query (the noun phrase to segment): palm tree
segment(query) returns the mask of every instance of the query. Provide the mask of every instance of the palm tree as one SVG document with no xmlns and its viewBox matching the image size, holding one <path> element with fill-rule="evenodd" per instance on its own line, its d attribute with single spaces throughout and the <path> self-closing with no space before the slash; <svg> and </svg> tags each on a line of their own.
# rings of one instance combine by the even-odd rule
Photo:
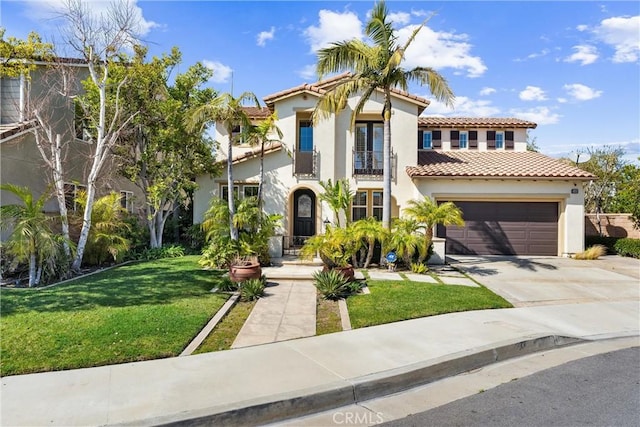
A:
<svg viewBox="0 0 640 427">
<path fill-rule="evenodd" d="M 413 200 L 409 201 L 408 206 L 404 211 L 411 218 L 421 224 L 424 229 L 425 237 L 425 248 L 428 248 L 433 238 L 433 230 L 435 226 L 440 224 L 447 226 L 451 225 L 464 226 L 464 221 L 462 215 L 462 211 L 452 202 L 446 202 L 439 205 L 434 202 L 429 196 L 425 196 L 422 200 Z"/>
<path fill-rule="evenodd" d="M 364 32 L 373 42 L 373 46 L 357 39 L 333 43 L 330 47 L 322 49 L 318 52 L 317 72 L 320 78 L 327 74 L 349 71 L 350 75 L 338 83 L 319 100 L 313 115 L 315 120 L 328 117 L 332 113 L 338 113 L 346 107 L 348 99 L 353 95 L 360 94 L 361 96 L 351 116 L 351 124 L 352 130 L 358 116 L 371 96 L 381 90 L 384 96 L 384 103 L 382 114 L 384 122 L 383 133 L 383 226 L 389 229 L 391 217 L 391 115 L 392 105 L 391 100 L 392 88 L 407 91 L 409 82 L 429 86 L 431 92 L 436 99 L 449 105 L 453 104 L 454 96 L 444 77 L 431 67 L 417 67 L 406 71 L 402 66 L 406 51 L 426 23 L 426 20 L 414 30 L 408 40 L 402 45 L 398 44 L 397 36 L 388 17 L 388 11 L 383 1 L 379 1 L 374 7 Z"/>
<path fill-rule="evenodd" d="M 368 268 L 373 258 L 374 250 L 376 241 L 386 242 L 388 235 L 388 230 L 383 227 L 381 222 L 374 217 L 367 218 L 356 221 L 352 224 L 354 235 L 357 239 L 366 241 L 367 247 L 367 256 L 364 264 L 364 268 Z"/>
<path fill-rule="evenodd" d="M 42 276 L 43 265 L 50 259 L 56 259 L 63 249 L 63 243 L 61 238 L 53 233 L 50 228 L 50 222 L 51 218 L 44 213 L 44 206 L 48 198 L 48 194 L 43 194 L 35 200 L 30 190 L 26 187 L 22 187 L 11 184 L 0 185 L 0 190 L 7 191 L 14 195 L 20 200 L 21 204 L 13 204 L 0 207 L 0 226 L 4 229 L 14 228 L 6 245 L 7 253 L 14 256 L 20 262 L 27 262 L 29 266 L 29 288 L 38 285 Z"/>
<path fill-rule="evenodd" d="M 252 126 L 248 134 L 248 140 L 251 145 L 259 143 L 261 148 L 260 153 L 260 166 L 258 192 L 258 207 L 262 209 L 264 174 L 264 156 L 265 146 L 281 140 L 283 136 L 283 134 L 279 127 L 275 124 L 278 119 L 277 112 L 274 112 L 256 126 Z M 274 133 L 277 137 L 277 139 L 271 138 Z"/>
<path fill-rule="evenodd" d="M 325 192 L 319 195 L 320 200 L 327 202 L 331 208 L 335 215 L 338 227 L 341 227 L 340 216 L 340 211 L 344 212 L 347 226 L 350 222 L 350 217 L 351 217 L 349 209 L 354 193 L 350 188 L 349 180 L 345 178 L 336 181 L 335 185 L 330 178 L 325 182 L 320 180 L 320 184 Z"/>
<path fill-rule="evenodd" d="M 424 237 L 420 231 L 421 225 L 413 219 L 407 218 L 399 218 L 394 221 L 392 229 L 387 242 L 387 248 L 395 251 L 399 257 L 403 259 L 405 265 L 409 266 L 412 258 L 417 251 L 421 259 L 426 256 L 426 248 L 422 244 L 424 241 Z"/>
<path fill-rule="evenodd" d="M 219 95 L 208 103 L 196 108 L 188 118 L 186 123 L 188 130 L 192 131 L 199 126 L 203 127 L 211 123 L 219 122 L 228 134 L 227 158 L 228 192 L 229 222 L 230 238 L 235 241 L 239 240 L 238 230 L 234 223 L 235 207 L 233 193 L 233 159 L 232 150 L 234 143 L 238 142 L 232 136 L 234 129 L 238 127 L 242 129 L 249 129 L 251 126 L 251 122 L 244 109 L 245 103 L 250 103 L 251 106 L 260 107 L 259 101 L 255 94 L 251 92 L 245 92 L 236 98 L 227 92 Z"/>
</svg>

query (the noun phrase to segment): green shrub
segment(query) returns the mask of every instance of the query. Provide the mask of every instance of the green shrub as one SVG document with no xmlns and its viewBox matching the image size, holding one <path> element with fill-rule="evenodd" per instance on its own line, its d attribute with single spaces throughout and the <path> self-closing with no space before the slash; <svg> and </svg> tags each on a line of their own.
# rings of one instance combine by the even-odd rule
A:
<svg viewBox="0 0 640 427">
<path fill-rule="evenodd" d="M 180 245 L 169 245 L 158 248 L 146 248 L 129 254 L 128 258 L 132 260 L 143 260 L 148 261 L 160 259 L 165 258 L 176 258 L 185 256 L 185 249 Z"/>
<path fill-rule="evenodd" d="M 238 290 L 238 284 L 227 277 L 225 277 L 218 286 L 218 290 L 222 292 L 233 292 Z"/>
<path fill-rule="evenodd" d="M 606 255 L 607 251 L 606 247 L 602 245 L 595 245 L 588 248 L 584 251 L 574 255 L 574 258 L 580 260 L 593 260 L 597 259 L 601 256 Z"/>
<path fill-rule="evenodd" d="M 637 258 L 640 258 L 640 239 L 622 238 L 617 241 L 615 245 L 615 249 L 619 255 Z"/>
<path fill-rule="evenodd" d="M 585 247 L 590 247 L 596 245 L 601 245 L 607 247 L 607 254 L 616 254 L 615 246 L 616 242 L 621 238 L 616 237 L 600 236 L 585 236 Z"/>
<path fill-rule="evenodd" d="M 327 270 L 329 271 L 316 272 L 313 274 L 315 287 L 325 299 L 335 300 L 348 296 L 351 290 L 347 281 L 341 272 L 334 270 Z"/>
<path fill-rule="evenodd" d="M 411 266 L 411 271 L 416 274 L 424 274 L 428 271 L 428 267 L 423 263 L 419 262 L 412 262 L 410 268 Z"/>
<path fill-rule="evenodd" d="M 243 301 L 251 301 L 256 300 L 263 296 L 266 283 L 266 279 L 263 275 L 260 279 L 251 279 L 243 281 L 239 285 L 240 294 Z"/>
</svg>

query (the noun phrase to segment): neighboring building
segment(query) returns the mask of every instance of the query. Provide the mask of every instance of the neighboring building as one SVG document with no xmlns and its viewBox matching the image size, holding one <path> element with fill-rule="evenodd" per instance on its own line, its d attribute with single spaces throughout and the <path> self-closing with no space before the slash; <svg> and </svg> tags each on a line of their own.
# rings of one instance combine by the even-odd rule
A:
<svg viewBox="0 0 640 427">
<path fill-rule="evenodd" d="M 392 217 L 397 217 L 410 200 L 430 196 L 438 202 L 453 201 L 463 210 L 466 225 L 462 227 L 438 227 L 437 236 L 446 237 L 447 254 L 466 254 L 569 255 L 584 250 L 584 198 L 582 183 L 593 176 L 577 168 L 541 154 L 526 151 L 526 129 L 536 128 L 536 123 L 510 118 L 445 118 L 421 116 L 430 101 L 394 89 L 391 125 L 392 163 Z M 351 114 L 358 98 L 350 98 L 346 109 L 312 126 L 311 114 L 319 98 L 343 75 L 312 84 L 305 84 L 265 97 L 267 108 L 247 110 L 256 122 L 275 110 L 278 115 L 278 126 L 284 134 L 281 142 L 270 146 L 265 159 L 265 211 L 284 215 L 285 245 L 300 244 L 306 237 L 323 232 L 324 222 L 334 220 L 332 211 L 317 198 L 322 191 L 319 181 L 348 178 L 355 193 L 351 208 L 353 220 L 371 216 L 382 219 L 383 133 L 381 116 L 383 95 L 373 96 L 357 118 L 355 128 L 350 130 Z M 234 149 L 234 176 L 238 197 L 253 195 L 257 187 L 259 164 L 259 149 L 242 145 Z M 201 222 L 211 197 L 228 195 L 225 175 L 218 178 L 199 176 L 194 205 L 194 222 Z M 218 125 L 216 138 L 224 149 L 228 136 Z"/>
<path fill-rule="evenodd" d="M 38 125 L 32 114 L 33 109 L 47 109 L 42 113 L 54 126 L 54 131 L 62 136 L 65 187 L 67 191 L 67 207 L 71 213 L 78 207 L 74 202 L 75 193 L 82 188 L 89 170 L 88 157 L 93 147 L 92 142 L 88 140 L 77 117 L 73 100 L 63 96 L 56 90 L 57 84 L 53 79 L 61 79 L 60 75 L 52 72 L 50 64 L 36 62 L 37 68 L 30 73 L 30 78 L 18 78 L 0 77 L 0 183 L 6 183 L 29 187 L 36 198 L 43 193 L 51 190 L 52 179 L 50 170 L 45 164 L 36 144 L 35 133 Z M 122 194 L 122 206 L 131 212 L 136 212 L 144 201 L 141 191 L 131 182 L 118 176 L 107 163 L 103 168 L 98 190 L 99 197 L 112 191 Z M 80 81 L 88 76 L 88 67 L 79 60 L 59 58 L 57 62 L 65 66 L 66 85 L 79 85 Z M 59 209 L 54 195 L 44 207 L 48 213 L 57 213 Z M 0 203 L 4 205 L 18 202 L 9 192 L 1 192 Z M 1 234 L 3 240 L 8 236 L 6 231 Z"/>
</svg>

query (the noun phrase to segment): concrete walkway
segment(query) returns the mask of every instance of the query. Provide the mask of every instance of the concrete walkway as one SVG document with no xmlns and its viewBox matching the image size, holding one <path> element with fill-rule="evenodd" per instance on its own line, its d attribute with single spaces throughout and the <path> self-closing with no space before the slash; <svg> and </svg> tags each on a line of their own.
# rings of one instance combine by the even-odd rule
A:
<svg viewBox="0 0 640 427">
<path fill-rule="evenodd" d="M 316 289 L 312 282 L 307 280 L 289 280 L 283 279 L 276 282 L 270 282 L 265 291 L 265 296 L 259 299 L 240 331 L 231 348 L 238 348 L 316 335 Z"/>
</svg>

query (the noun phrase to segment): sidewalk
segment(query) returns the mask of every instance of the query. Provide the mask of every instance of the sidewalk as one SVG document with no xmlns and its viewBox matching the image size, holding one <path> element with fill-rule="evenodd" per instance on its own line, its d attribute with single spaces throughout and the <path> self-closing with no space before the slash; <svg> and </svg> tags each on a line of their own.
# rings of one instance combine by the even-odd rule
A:
<svg viewBox="0 0 640 427">
<path fill-rule="evenodd" d="M 200 355 L 66 371 L 7 377 L 2 378 L 2 425 L 150 425 L 191 420 L 199 424 L 256 425 L 346 405 L 387 394 L 520 355 L 582 341 L 625 336 L 638 338 L 640 313 L 638 301 L 623 301 L 529 307 L 456 313 L 418 319 L 345 332 Z"/>
</svg>

